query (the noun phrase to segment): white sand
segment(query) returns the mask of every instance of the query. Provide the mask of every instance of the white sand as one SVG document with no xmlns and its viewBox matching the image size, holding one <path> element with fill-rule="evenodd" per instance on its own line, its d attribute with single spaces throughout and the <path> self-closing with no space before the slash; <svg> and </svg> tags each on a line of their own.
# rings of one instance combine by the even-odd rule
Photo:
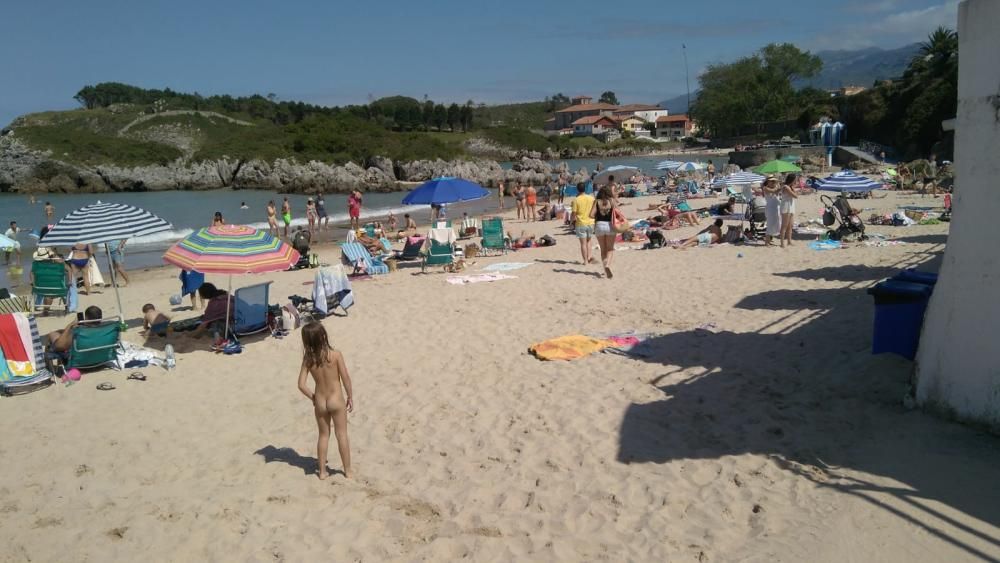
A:
<svg viewBox="0 0 1000 563">
<path fill-rule="evenodd" d="M 416 266 L 353 286 L 358 300 L 349 317 L 324 320 L 335 346 L 343 351 L 356 385 L 350 432 L 357 479 L 350 483 L 338 474 L 323 483 L 314 477 L 316 431 L 310 403 L 295 390 L 301 351 L 298 331 L 285 339 L 249 338 L 241 356 L 213 355 L 202 339 L 170 373 L 150 367 L 147 382 L 126 381 L 127 374 L 107 370 L 85 375 L 81 383 L 1 400 L 0 528 L 2 561 L 281 560 L 668 561 L 964 561 L 1000 557 L 1000 441 L 901 405 L 912 363 L 869 354 L 873 304 L 864 288 L 900 268 L 935 260 L 944 247 L 947 225 L 902 228 L 868 227 L 912 242 L 904 246 L 813 252 L 802 239 L 791 249 L 751 247 L 618 252 L 613 280 L 601 279 L 596 266 L 581 267 L 576 240 L 559 234 L 557 246 L 477 261 L 470 271 L 498 261 L 538 262 L 512 273 L 517 279 L 463 286 L 448 285 L 439 271 L 421 276 Z M 655 354 L 642 360 L 603 353 L 572 362 L 542 362 L 527 354 L 529 344 L 559 335 L 629 329 L 660 333 Z M 140 272 L 123 296 L 130 319 L 147 300 L 163 306 L 177 287 L 175 269 Z M 273 299 L 311 292 L 312 271 L 243 277 L 238 284 L 273 279 Z M 81 300 L 112 311 L 112 291 Z M 819 210 L 813 195 L 798 204 L 800 219 Z M 898 197 L 854 204 L 893 209 Z M 562 233 L 553 222 L 528 226 L 537 233 Z M 70 318 L 42 318 L 43 330 L 58 328 Z M 330 445 L 330 467 L 340 468 L 335 444 Z M 102 380 L 116 384 L 114 392 L 94 389 Z M 898 202 L 929 203 L 930 198 L 900 197 Z M 695 232 L 689 228 L 667 233 L 672 239 Z M 126 339 L 142 341 L 134 328 Z"/>
</svg>

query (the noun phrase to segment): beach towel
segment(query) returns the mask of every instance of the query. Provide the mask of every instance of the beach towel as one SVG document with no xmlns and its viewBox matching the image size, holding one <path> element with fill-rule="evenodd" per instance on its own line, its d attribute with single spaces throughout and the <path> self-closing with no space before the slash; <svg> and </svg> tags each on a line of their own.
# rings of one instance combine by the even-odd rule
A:
<svg viewBox="0 0 1000 563">
<path fill-rule="evenodd" d="M 512 276 L 498 273 L 490 273 L 488 274 L 476 274 L 460 276 L 451 276 L 445 279 L 449 284 L 458 285 L 472 284 L 476 283 L 497 281 L 507 279 L 516 279 L 516 276 Z"/>
<path fill-rule="evenodd" d="M 527 267 L 534 263 L 505 262 L 499 263 L 491 264 L 482 268 L 485 271 L 508 271 L 520 269 Z"/>
<path fill-rule="evenodd" d="M 344 269 L 340 264 L 334 266 L 321 268 L 314 276 L 314 287 L 312 297 L 315 309 L 325 315 L 330 313 L 330 301 L 333 300 L 334 304 L 339 304 L 345 311 L 355 303 L 350 281 Z"/>
<path fill-rule="evenodd" d="M 428 233 L 427 238 L 437 243 L 441 244 L 454 245 L 457 239 L 454 230 L 451 228 L 431 228 Z"/>
<path fill-rule="evenodd" d="M 602 350 L 615 344 L 610 340 L 595 338 L 583 335 L 567 335 L 543 341 L 529 347 L 529 352 L 541 360 L 549 361 L 554 360 L 571 360 L 581 358 Z"/>
<path fill-rule="evenodd" d="M 843 247 L 839 241 L 827 240 L 820 240 L 816 241 L 809 242 L 809 248 L 815 250 L 819 251 L 839 249 Z"/>
<path fill-rule="evenodd" d="M 29 351 L 25 349 L 18 327 L 17 322 L 15 318 L 16 314 L 5 314 L 0 316 L 0 348 L 4 349 L 4 354 L 7 362 L 26 362 L 30 361 Z"/>
<path fill-rule="evenodd" d="M 90 256 L 87 270 L 90 286 L 105 286 L 106 284 L 97 262 L 94 256 Z"/>
</svg>

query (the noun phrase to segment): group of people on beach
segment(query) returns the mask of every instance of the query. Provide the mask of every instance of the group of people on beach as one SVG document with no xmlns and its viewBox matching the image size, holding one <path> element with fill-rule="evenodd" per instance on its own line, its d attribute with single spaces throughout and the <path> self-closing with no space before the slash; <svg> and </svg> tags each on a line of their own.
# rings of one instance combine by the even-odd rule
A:
<svg viewBox="0 0 1000 563">
<path fill-rule="evenodd" d="M 291 236 L 292 212 L 292 204 L 286 195 L 282 201 L 279 216 L 278 208 L 274 200 L 270 200 L 266 207 L 266 218 L 269 231 L 275 236 L 283 236 L 287 239 Z M 321 191 L 314 197 L 308 197 L 306 202 L 305 213 L 307 221 L 307 229 L 312 236 L 316 236 L 320 231 L 330 230 L 329 215 L 324 196 Z M 351 229 L 360 229 L 360 218 L 363 201 L 363 193 L 359 190 L 354 188 L 349 194 L 347 203 Z M 284 228 L 279 227 L 279 217 Z"/>
</svg>

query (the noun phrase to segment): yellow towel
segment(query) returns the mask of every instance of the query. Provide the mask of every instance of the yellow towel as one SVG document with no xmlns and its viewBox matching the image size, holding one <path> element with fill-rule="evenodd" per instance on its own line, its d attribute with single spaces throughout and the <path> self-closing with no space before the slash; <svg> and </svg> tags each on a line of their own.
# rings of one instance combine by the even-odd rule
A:
<svg viewBox="0 0 1000 563">
<path fill-rule="evenodd" d="M 613 341 L 594 338 L 582 335 L 567 335 L 538 343 L 529 347 L 529 351 L 541 360 L 571 360 L 586 356 L 610 346 L 614 345 Z"/>
</svg>

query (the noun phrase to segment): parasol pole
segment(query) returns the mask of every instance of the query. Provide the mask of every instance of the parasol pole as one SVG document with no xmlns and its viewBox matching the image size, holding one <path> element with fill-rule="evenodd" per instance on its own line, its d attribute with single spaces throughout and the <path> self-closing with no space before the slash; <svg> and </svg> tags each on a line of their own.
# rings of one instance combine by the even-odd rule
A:
<svg viewBox="0 0 1000 563">
<path fill-rule="evenodd" d="M 230 273 L 229 278 L 227 296 L 227 304 L 225 322 L 225 332 L 223 336 L 223 341 L 228 342 L 229 319 L 230 317 L 230 305 L 232 297 L 232 275 Z"/>
<path fill-rule="evenodd" d="M 120 298 L 119 288 L 117 284 L 116 272 L 111 255 L 109 246 L 107 242 L 104 243 L 109 267 L 110 276 L 112 281 L 115 293 L 119 314 L 123 322 L 125 314 L 123 310 Z"/>
</svg>

